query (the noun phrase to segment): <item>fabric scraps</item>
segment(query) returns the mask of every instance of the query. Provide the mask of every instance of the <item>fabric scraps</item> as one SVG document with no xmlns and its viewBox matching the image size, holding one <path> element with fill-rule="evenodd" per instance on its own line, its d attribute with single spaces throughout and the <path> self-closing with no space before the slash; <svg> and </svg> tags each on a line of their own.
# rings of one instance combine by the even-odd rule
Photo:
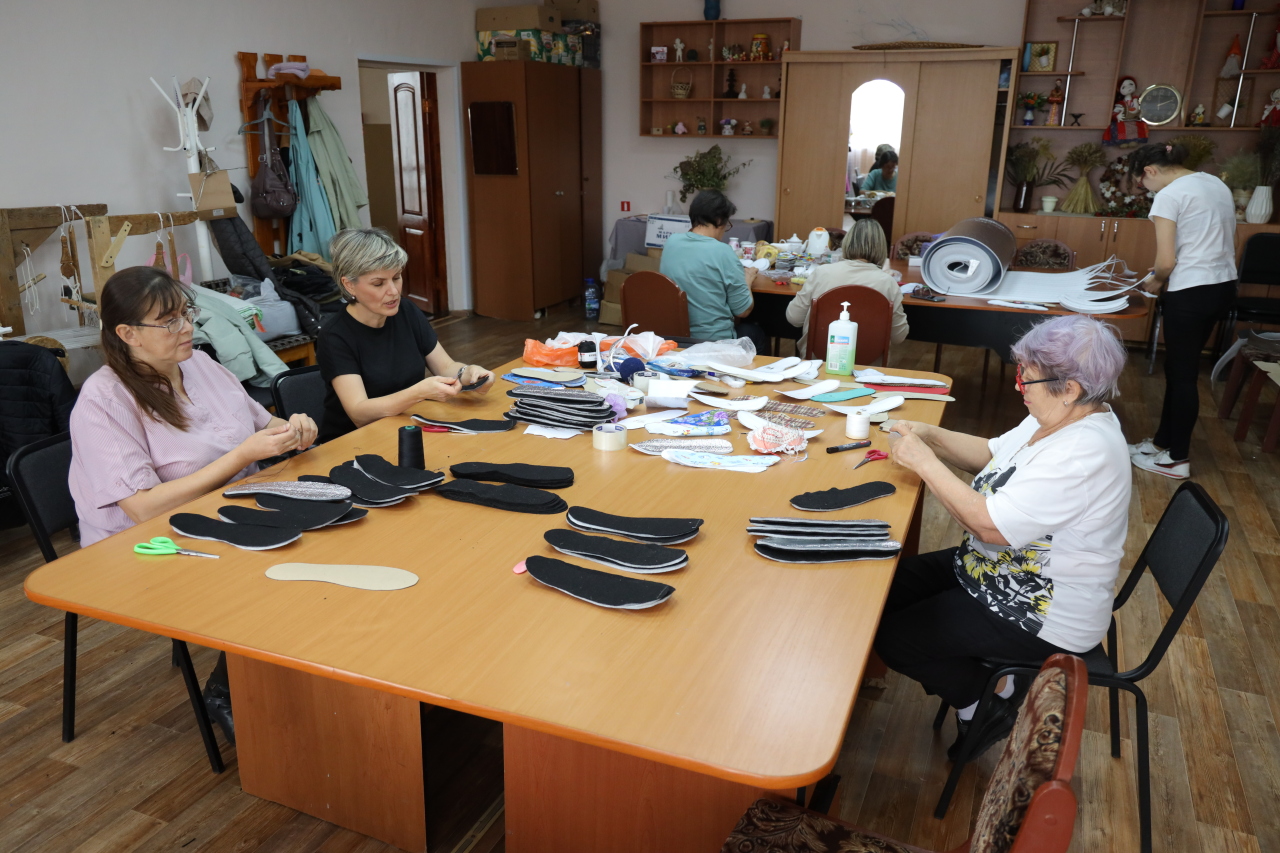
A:
<svg viewBox="0 0 1280 853">
<path fill-rule="evenodd" d="M 702 412 L 689 414 L 662 422 L 645 424 L 646 431 L 655 434 L 671 436 L 695 436 L 722 435 L 731 432 L 728 412 L 720 410 L 710 410 Z"/>
<path fill-rule="evenodd" d="M 758 413 L 775 413 L 788 414 L 808 418 L 815 418 L 823 416 L 827 413 L 822 409 L 795 403 L 789 403 L 770 400 L 760 409 Z M 738 397 L 731 400 L 735 402 L 750 399 L 749 397 Z"/>
<path fill-rule="evenodd" d="M 661 455 L 664 451 L 673 449 L 716 454 L 732 454 L 733 446 L 730 441 L 723 439 L 650 439 L 644 441 L 628 445 L 633 449 L 649 455 Z"/>
<path fill-rule="evenodd" d="M 767 454 L 783 453 L 790 455 L 804 451 L 808 447 L 804 431 L 771 423 L 764 426 L 753 430 L 747 436 L 748 445 L 757 452 Z"/>
<path fill-rule="evenodd" d="M 702 453 L 685 450 L 666 450 L 661 455 L 665 460 L 688 467 L 704 468 L 752 473 L 759 473 L 781 460 L 776 456 L 739 456 Z"/>
</svg>

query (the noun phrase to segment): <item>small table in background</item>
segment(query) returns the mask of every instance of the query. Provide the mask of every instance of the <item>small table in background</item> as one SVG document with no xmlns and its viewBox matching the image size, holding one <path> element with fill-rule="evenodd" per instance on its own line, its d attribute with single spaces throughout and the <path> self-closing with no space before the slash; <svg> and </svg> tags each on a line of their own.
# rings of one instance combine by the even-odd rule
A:
<svg viewBox="0 0 1280 853">
<path fill-rule="evenodd" d="M 647 213 L 634 216 L 617 219 L 610 236 L 610 261 L 624 262 L 628 253 L 646 254 L 645 237 L 647 222 Z M 753 244 L 761 240 L 773 241 L 773 222 L 768 220 L 740 219 L 733 219 L 724 239 L 736 238 L 741 242 Z"/>
</svg>

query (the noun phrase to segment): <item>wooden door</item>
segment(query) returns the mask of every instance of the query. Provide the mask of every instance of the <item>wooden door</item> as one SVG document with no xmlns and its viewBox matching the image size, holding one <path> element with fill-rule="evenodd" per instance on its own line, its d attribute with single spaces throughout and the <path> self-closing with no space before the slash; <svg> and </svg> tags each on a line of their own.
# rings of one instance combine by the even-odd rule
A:
<svg viewBox="0 0 1280 853">
<path fill-rule="evenodd" d="M 850 104 L 850 94 L 860 83 L 838 87 L 833 82 L 841 80 L 846 71 L 844 63 L 786 63 L 779 146 L 776 238 L 785 239 L 793 233 L 806 235 L 815 227 L 840 228 L 843 218 Z M 880 76 L 871 68 L 856 67 L 853 77 L 864 76 L 863 82 Z"/>
<path fill-rule="evenodd" d="M 578 70 L 571 67 L 531 62 L 526 64 L 526 83 L 530 212 L 533 268 L 532 272 L 534 308 L 541 309 L 576 296 L 581 283 L 582 223 L 581 194 Z"/>
<path fill-rule="evenodd" d="M 1050 217 L 1027 213 L 1028 214 L 1001 211 L 996 214 L 996 219 L 1007 226 L 1014 234 L 1019 248 L 1034 239 L 1052 238 L 1056 236 L 1057 217 Z"/>
<path fill-rule="evenodd" d="M 1076 266 L 1082 268 L 1098 263 L 1109 257 L 1112 251 L 1109 237 L 1112 220 L 1100 217 L 1069 216 L 1053 217 L 1057 223 L 1056 238 L 1076 252 Z"/>
<path fill-rule="evenodd" d="M 989 179 L 993 140 L 990 130 L 995 128 L 1000 62 L 997 58 L 970 61 L 920 62 L 915 114 L 904 121 L 904 132 L 908 122 L 914 125 L 913 143 L 909 149 L 904 141 L 898 184 L 899 205 L 904 194 L 910 199 L 910 206 L 897 217 L 896 224 L 902 233 L 925 231 L 936 233 L 947 230 L 963 219 L 984 216 Z"/>
<path fill-rule="evenodd" d="M 579 70 L 580 84 L 581 192 L 582 277 L 599 277 L 604 253 L 603 167 L 602 77 L 600 69 L 583 68 Z"/>
<path fill-rule="evenodd" d="M 404 272 L 405 294 L 423 310 L 436 316 L 447 313 L 447 278 L 445 265 L 438 113 L 435 74 L 423 72 L 400 72 L 387 74 L 391 105 L 393 165 L 396 182 L 398 239 L 410 257 Z"/>
</svg>

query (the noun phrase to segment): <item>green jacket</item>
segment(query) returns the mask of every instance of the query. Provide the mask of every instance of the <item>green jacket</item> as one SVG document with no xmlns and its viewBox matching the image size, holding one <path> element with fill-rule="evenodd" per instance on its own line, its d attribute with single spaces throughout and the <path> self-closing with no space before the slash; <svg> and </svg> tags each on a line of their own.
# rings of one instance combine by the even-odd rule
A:
<svg viewBox="0 0 1280 853">
<path fill-rule="evenodd" d="M 368 205 L 368 197 L 356 174 L 355 170 L 339 133 L 315 96 L 307 99 L 309 126 L 307 140 L 322 185 L 327 196 L 335 225 L 338 230 L 363 227 L 358 212 L 359 208 Z"/>
<path fill-rule="evenodd" d="M 267 387 L 275 375 L 284 371 L 288 368 L 269 347 L 259 339 L 241 315 L 217 298 L 217 294 L 199 286 L 188 288 L 200 313 L 194 331 L 193 340 L 194 344 L 209 344 L 213 346 L 217 361 L 233 373 L 237 379 L 261 387 Z"/>
</svg>

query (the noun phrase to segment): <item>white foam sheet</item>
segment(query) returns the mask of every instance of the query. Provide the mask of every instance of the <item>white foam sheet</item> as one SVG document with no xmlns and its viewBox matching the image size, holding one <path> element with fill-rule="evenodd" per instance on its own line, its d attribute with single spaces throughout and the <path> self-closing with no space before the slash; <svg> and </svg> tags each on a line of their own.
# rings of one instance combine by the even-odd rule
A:
<svg viewBox="0 0 1280 853">
<path fill-rule="evenodd" d="M 671 419 L 685 414 L 686 412 L 682 410 L 672 409 L 661 411 L 656 411 L 631 417 L 618 422 L 622 426 L 629 430 L 642 428 L 647 424 Z"/>
<path fill-rule="evenodd" d="M 689 396 L 696 400 L 714 408 L 725 410 L 744 411 L 755 411 L 760 409 L 769 402 L 769 398 L 765 396 L 754 397 L 743 401 L 734 401 L 721 399 L 695 391 L 691 391 Z"/>
<path fill-rule="evenodd" d="M 946 294 L 969 295 L 988 292 L 998 285 L 1006 272 L 1003 263 L 992 250 L 981 242 L 971 237 L 956 235 L 942 238 L 930 244 L 922 258 L 921 275 L 930 288 Z"/>
<path fill-rule="evenodd" d="M 837 391 L 840 387 L 840 380 L 828 379 L 802 388 L 778 392 L 783 395 L 796 400 L 808 400 L 817 395 Z"/>
<path fill-rule="evenodd" d="M 905 401 L 905 397 L 901 395 L 891 395 L 880 399 L 876 399 L 864 406 L 843 406 L 832 404 L 823 404 L 828 408 L 841 414 L 861 414 L 874 415 L 890 411 L 902 405 Z M 938 395 L 927 395 L 933 397 Z"/>
<path fill-rule="evenodd" d="M 804 373 L 810 369 L 808 362 L 799 362 L 782 370 L 770 371 L 759 369 L 740 368 L 711 361 L 707 366 L 712 371 L 742 378 L 755 382 L 778 382 L 794 378 Z"/>
</svg>

